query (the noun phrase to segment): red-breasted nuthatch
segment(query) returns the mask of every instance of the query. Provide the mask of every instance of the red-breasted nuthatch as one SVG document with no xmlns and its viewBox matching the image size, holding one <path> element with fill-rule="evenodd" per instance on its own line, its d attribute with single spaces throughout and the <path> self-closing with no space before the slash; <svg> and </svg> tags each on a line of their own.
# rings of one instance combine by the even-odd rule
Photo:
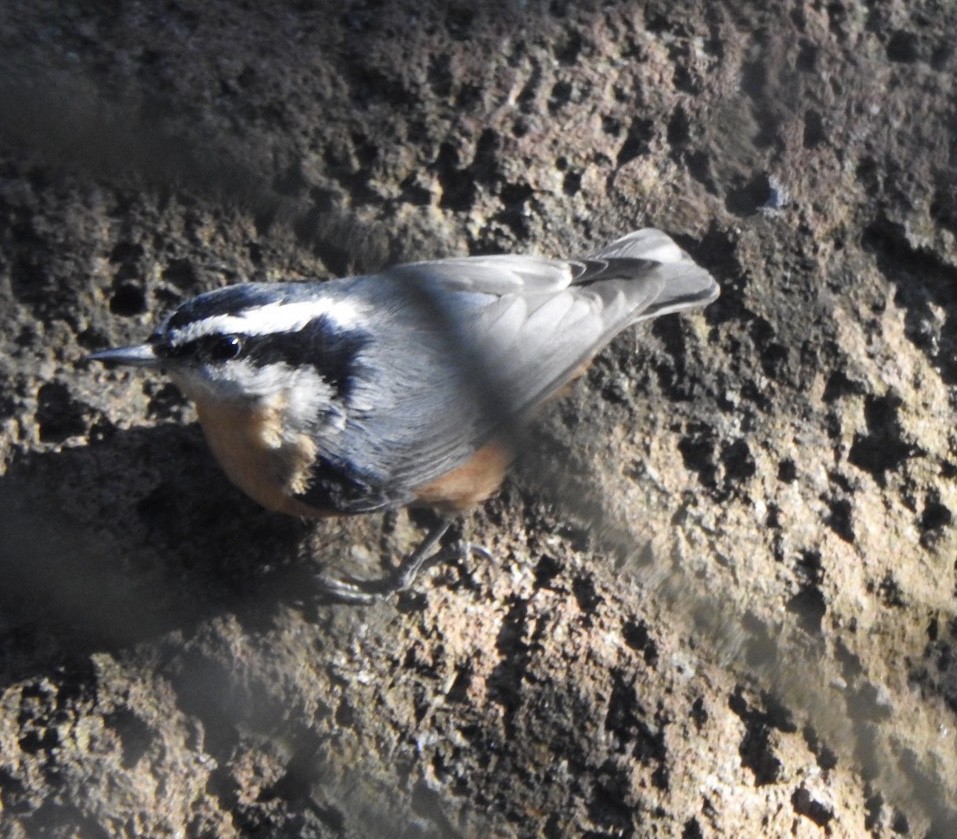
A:
<svg viewBox="0 0 957 839">
<path fill-rule="evenodd" d="M 248 283 L 208 292 L 180 305 L 143 344 L 93 353 L 90 360 L 164 369 L 194 404 L 208 443 L 231 481 L 268 509 L 303 516 L 347 515 L 421 504 L 437 509 L 444 518 L 390 576 L 375 580 L 323 580 L 337 597 L 364 601 L 408 586 L 457 513 L 488 498 L 501 484 L 526 421 L 540 405 L 561 392 L 620 330 L 641 320 L 708 304 L 719 294 L 717 283 L 665 234 L 644 228 L 580 259 L 559 260 L 511 255 L 457 258 L 400 265 L 379 274 L 320 282 Z"/>
</svg>

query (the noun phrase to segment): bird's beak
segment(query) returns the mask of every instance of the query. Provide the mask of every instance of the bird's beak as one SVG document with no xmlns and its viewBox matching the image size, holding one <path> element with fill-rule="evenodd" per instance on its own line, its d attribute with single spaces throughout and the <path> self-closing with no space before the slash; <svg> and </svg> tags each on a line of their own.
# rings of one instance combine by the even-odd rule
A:
<svg viewBox="0 0 957 839">
<path fill-rule="evenodd" d="M 161 360 L 156 354 L 152 344 L 148 343 L 134 346 L 102 350 L 88 355 L 82 360 L 87 361 L 97 361 L 109 364 L 143 367 L 155 367 L 160 366 Z"/>
</svg>

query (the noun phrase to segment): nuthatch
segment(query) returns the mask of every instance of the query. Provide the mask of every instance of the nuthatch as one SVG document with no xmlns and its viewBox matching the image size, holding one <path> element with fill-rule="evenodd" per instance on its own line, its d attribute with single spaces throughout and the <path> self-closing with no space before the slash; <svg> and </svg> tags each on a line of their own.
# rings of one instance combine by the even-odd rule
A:
<svg viewBox="0 0 957 839">
<path fill-rule="evenodd" d="M 559 260 L 511 255 L 456 258 L 399 265 L 379 274 L 319 282 L 247 283 L 205 293 L 180 305 L 143 344 L 93 353 L 89 360 L 163 369 L 194 403 L 208 443 L 231 481 L 268 509 L 301 516 L 348 515 L 420 504 L 435 508 L 443 518 L 392 574 L 376 580 L 322 580 L 327 589 L 342 599 L 362 601 L 408 587 L 457 514 L 496 492 L 517 449 L 519 432 L 536 409 L 584 372 L 593 357 L 621 330 L 644 319 L 708 304 L 720 293 L 716 282 L 665 234 L 644 228 L 580 259 Z"/>
</svg>

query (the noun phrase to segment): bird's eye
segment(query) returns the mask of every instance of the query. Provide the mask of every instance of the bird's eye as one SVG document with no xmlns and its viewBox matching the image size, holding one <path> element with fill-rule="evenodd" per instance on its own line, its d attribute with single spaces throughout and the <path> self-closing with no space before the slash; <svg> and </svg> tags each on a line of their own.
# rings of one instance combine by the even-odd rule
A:
<svg viewBox="0 0 957 839">
<path fill-rule="evenodd" d="M 219 336 L 212 342 L 209 348 L 209 356 L 212 361 L 226 361 L 236 358 L 240 353 L 242 349 L 242 343 L 240 338 L 235 335 Z"/>
</svg>

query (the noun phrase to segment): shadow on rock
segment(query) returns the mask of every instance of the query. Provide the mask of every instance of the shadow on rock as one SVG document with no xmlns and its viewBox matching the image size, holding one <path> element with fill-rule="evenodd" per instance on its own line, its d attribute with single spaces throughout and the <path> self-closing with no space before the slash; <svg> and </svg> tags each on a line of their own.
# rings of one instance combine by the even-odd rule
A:
<svg viewBox="0 0 957 839">
<path fill-rule="evenodd" d="M 171 425 L 116 433 L 87 446 L 24 457 L 0 479 L 0 600 L 7 637 L 40 634 L 71 653 L 121 648 L 175 629 L 184 629 L 228 609 L 245 624 L 271 620 L 278 603 L 296 602 L 309 589 L 316 570 L 301 546 L 316 524 L 264 511 L 232 487 L 213 462 L 197 429 Z"/>
</svg>

